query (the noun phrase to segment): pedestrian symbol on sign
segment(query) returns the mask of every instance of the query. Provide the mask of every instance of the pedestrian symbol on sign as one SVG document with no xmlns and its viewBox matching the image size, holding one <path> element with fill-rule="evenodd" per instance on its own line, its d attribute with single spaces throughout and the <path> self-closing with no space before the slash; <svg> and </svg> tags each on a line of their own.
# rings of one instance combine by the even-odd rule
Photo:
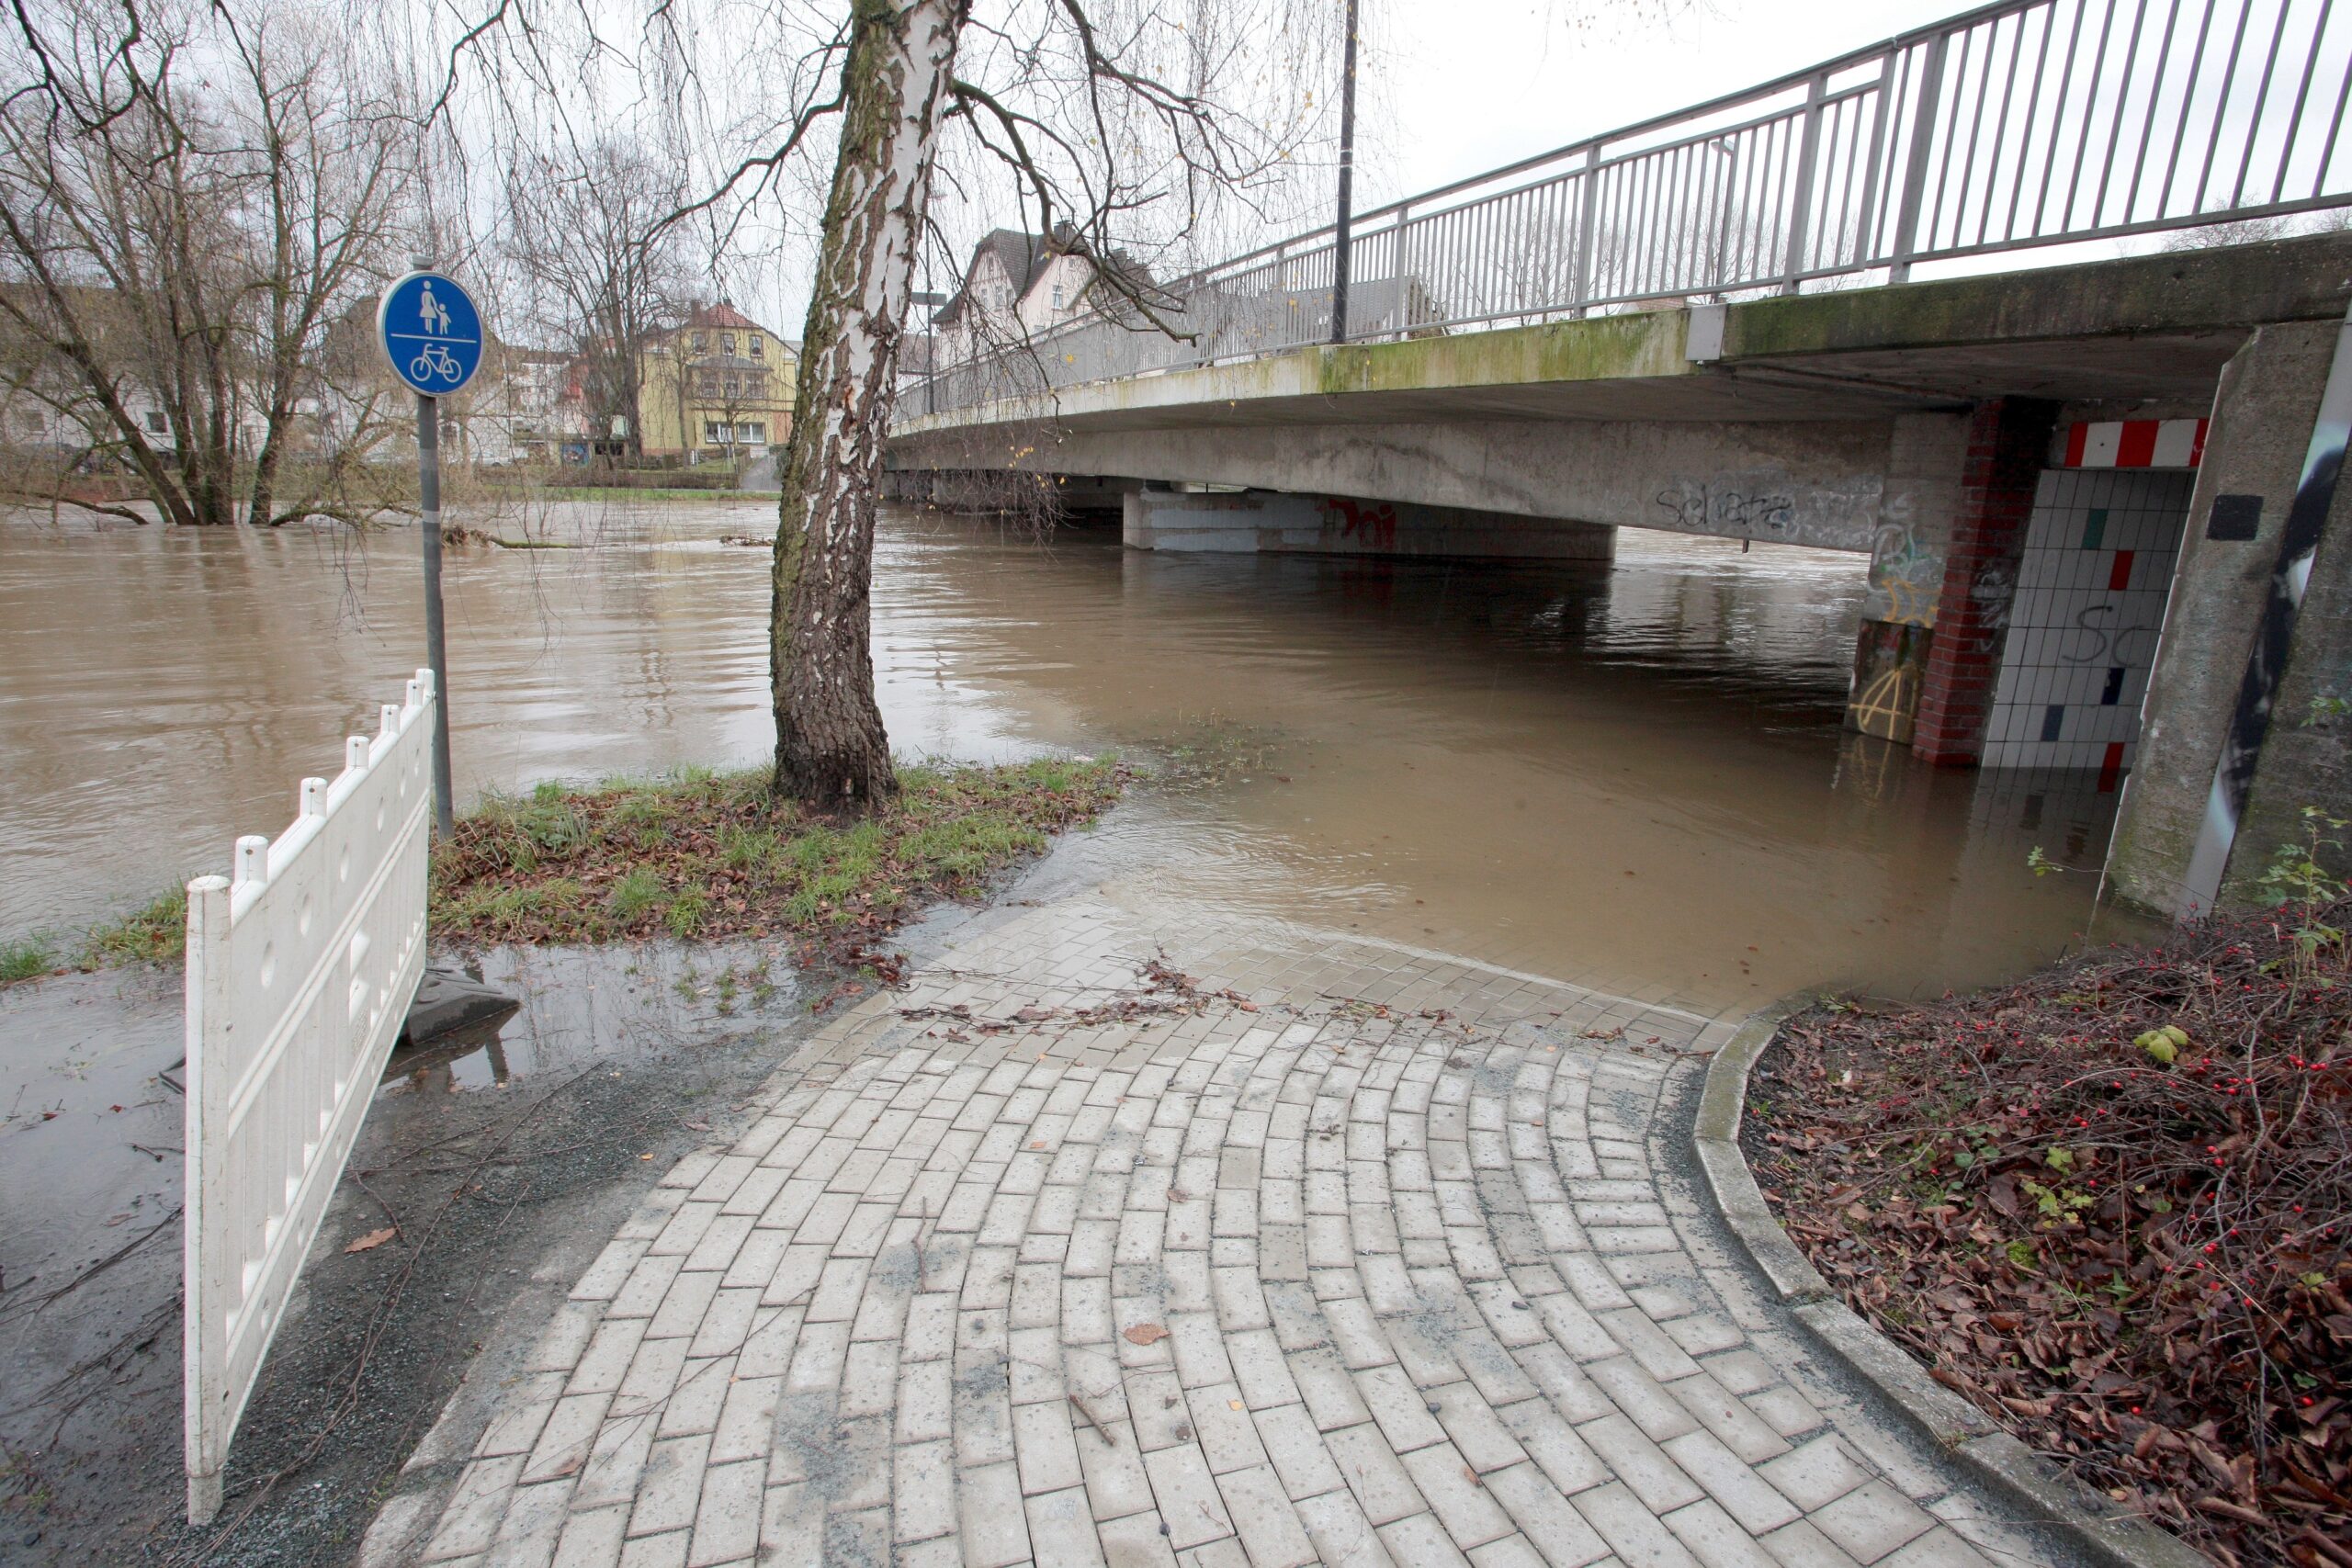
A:
<svg viewBox="0 0 2352 1568">
<path fill-rule="evenodd" d="M 379 308 L 379 325 L 382 344 L 394 373 L 413 390 L 430 397 L 444 397 L 460 389 L 478 370 L 485 343 L 480 312 L 470 296 L 453 280 L 440 274 L 418 271 L 400 278 L 386 290 Z"/>
</svg>

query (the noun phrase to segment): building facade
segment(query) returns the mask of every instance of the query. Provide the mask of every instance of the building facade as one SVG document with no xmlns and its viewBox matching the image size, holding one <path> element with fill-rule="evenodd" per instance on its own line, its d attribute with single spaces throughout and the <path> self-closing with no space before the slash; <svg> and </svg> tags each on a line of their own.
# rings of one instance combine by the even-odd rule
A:
<svg viewBox="0 0 2352 1568">
<path fill-rule="evenodd" d="M 641 450 L 647 457 L 689 463 L 758 457 L 789 439 L 799 360 L 793 344 L 722 302 L 692 310 L 679 326 L 654 335 L 642 353 L 640 384 Z"/>
<path fill-rule="evenodd" d="M 933 318 L 930 350 L 942 367 L 962 362 L 989 345 L 1020 341 L 1048 332 L 1096 308 L 1098 272 L 1091 259 L 1069 254 L 1060 230 L 1054 243 L 1043 236 L 996 229 L 978 243 L 961 286 Z M 1112 269 L 1133 266 L 1123 253 L 1110 257 Z M 1140 267 L 1133 275 L 1148 281 Z"/>
</svg>

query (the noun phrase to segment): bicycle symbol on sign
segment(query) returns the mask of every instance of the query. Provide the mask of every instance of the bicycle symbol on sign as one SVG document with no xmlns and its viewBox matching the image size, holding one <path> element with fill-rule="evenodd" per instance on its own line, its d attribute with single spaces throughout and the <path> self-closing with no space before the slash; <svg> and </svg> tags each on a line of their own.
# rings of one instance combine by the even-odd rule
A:
<svg viewBox="0 0 2352 1568">
<path fill-rule="evenodd" d="M 409 365 L 410 375 L 415 380 L 427 380 L 437 378 L 454 384 L 461 378 L 461 367 L 447 348 L 438 344 L 428 344 Z"/>
</svg>

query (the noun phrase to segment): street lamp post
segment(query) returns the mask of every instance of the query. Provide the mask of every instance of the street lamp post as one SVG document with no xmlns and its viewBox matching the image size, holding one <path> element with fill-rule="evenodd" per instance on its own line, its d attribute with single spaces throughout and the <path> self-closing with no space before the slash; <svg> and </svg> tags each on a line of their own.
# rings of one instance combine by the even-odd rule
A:
<svg viewBox="0 0 2352 1568">
<path fill-rule="evenodd" d="M 1331 342 L 1336 344 L 1346 341 L 1351 277 L 1351 205 L 1358 17 L 1358 0 L 1345 0 L 1340 135 L 1338 179 L 1338 203 L 1334 262 Z"/>
</svg>

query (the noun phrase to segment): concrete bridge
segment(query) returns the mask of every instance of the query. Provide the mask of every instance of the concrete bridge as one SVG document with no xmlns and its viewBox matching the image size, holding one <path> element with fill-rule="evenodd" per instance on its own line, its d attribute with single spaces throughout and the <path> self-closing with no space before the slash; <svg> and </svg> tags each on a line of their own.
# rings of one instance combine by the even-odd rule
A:
<svg viewBox="0 0 2352 1568">
<path fill-rule="evenodd" d="M 1849 722 L 1939 764 L 2091 771 L 2106 788 L 2131 775 L 2109 869 L 2128 898 L 2172 910 L 2241 896 L 2305 802 L 2352 806 L 2351 719 L 2333 709 L 2352 684 L 2341 500 L 2327 513 L 2352 402 L 2352 235 L 1914 283 L 1915 265 L 2352 207 L 2352 156 L 2338 156 L 2352 65 L 2330 13 L 2278 13 L 2262 57 L 2203 45 L 2248 24 L 2245 0 L 2198 0 L 2143 48 L 2143 11 L 2116 0 L 1996 0 L 1777 80 L 1505 166 L 1156 286 L 1152 321 L 1093 318 L 945 369 L 921 387 L 889 448 L 901 493 L 942 498 L 1020 470 L 1118 493 L 1134 547 L 1607 558 L 1628 525 L 1869 553 L 1871 591 L 1858 631 Z"/>
<path fill-rule="evenodd" d="M 2132 776 L 2110 871 L 2117 888 L 2150 907 L 2176 908 L 2352 288 L 2352 235 L 2322 236 L 1999 276 L 1646 310 L 1478 333 L 1320 347 L 1060 389 L 900 421 L 889 454 L 901 492 L 922 496 L 969 471 L 1026 470 L 1120 493 L 1127 544 L 1137 548 L 1609 558 L 1616 527 L 1643 527 L 1869 553 L 1871 589 L 1858 635 L 1849 721 L 1940 764 L 2076 768 Z M 2268 735 L 2230 879 L 2240 894 L 2303 802 L 2346 799 L 2346 746 L 2335 727 L 2285 722 Z M 2339 495 L 2298 626 L 2277 710 L 2299 720 L 2318 698 L 2352 692 L 2352 610 Z"/>
</svg>

